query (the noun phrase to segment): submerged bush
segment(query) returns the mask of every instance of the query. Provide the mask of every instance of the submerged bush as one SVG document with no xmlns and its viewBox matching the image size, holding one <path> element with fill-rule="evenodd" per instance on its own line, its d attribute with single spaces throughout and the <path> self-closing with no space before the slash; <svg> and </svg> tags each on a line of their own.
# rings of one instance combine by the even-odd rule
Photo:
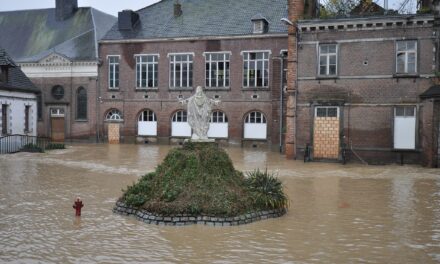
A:
<svg viewBox="0 0 440 264">
<path fill-rule="evenodd" d="M 193 143 L 187 143 L 181 148 L 177 148 L 170 151 L 162 163 L 157 167 L 155 172 L 143 176 L 137 183 L 127 187 L 121 200 L 132 207 L 141 207 L 151 212 L 162 214 L 183 214 L 198 215 L 203 214 L 221 216 L 234 216 L 251 211 L 280 208 L 288 203 L 283 203 L 279 197 L 270 195 L 271 189 L 268 193 L 265 188 L 256 188 L 257 184 L 251 184 L 250 180 L 246 180 L 242 173 L 234 169 L 233 164 L 226 152 L 215 144 Z M 276 180 L 279 184 L 277 191 L 282 190 L 281 183 Z M 258 176 L 256 181 L 262 177 Z"/>
<path fill-rule="evenodd" d="M 46 147 L 47 150 L 65 149 L 65 145 L 61 143 L 49 143 Z"/>
<path fill-rule="evenodd" d="M 266 169 L 263 173 L 259 169 L 248 173 L 248 178 L 246 179 L 247 185 L 251 193 L 252 198 L 256 205 L 261 208 L 267 207 L 273 209 L 283 208 L 288 206 L 288 200 L 287 196 L 283 193 L 283 187 L 281 181 L 274 177 L 274 174 L 269 174 Z"/>
</svg>

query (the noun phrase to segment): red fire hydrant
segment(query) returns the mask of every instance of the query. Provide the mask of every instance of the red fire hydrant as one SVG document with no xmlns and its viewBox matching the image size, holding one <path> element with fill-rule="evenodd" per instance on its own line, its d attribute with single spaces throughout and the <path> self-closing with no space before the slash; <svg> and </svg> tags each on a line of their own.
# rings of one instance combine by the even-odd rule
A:
<svg viewBox="0 0 440 264">
<path fill-rule="evenodd" d="M 80 198 L 78 196 L 74 202 L 73 208 L 76 210 L 76 214 L 74 215 L 78 216 L 81 216 L 81 210 L 84 205 Z"/>
</svg>

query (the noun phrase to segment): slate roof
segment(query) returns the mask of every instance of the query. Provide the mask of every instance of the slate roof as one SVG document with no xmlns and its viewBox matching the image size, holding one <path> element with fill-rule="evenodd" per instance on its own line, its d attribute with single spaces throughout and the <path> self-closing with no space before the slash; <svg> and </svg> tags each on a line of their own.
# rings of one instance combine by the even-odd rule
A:
<svg viewBox="0 0 440 264">
<path fill-rule="evenodd" d="M 280 19 L 288 16 L 287 0 L 181 0 L 179 1 L 182 6 L 182 15 L 178 17 L 174 17 L 174 6 L 175 0 L 163 0 L 157 3 L 136 11 L 140 17 L 140 22 L 133 31 L 119 31 L 117 22 L 102 40 L 145 39 L 167 38 L 188 37 L 215 36 L 228 36 L 253 35 L 253 25 L 252 18 L 259 16 L 263 17 L 268 21 L 269 27 L 267 34 L 281 33 L 287 35 L 287 26 Z"/>
<path fill-rule="evenodd" d="M 436 98 L 440 98 L 440 85 L 434 85 L 431 87 L 419 96 L 423 99 Z"/>
<path fill-rule="evenodd" d="M 3 90 L 15 91 L 35 93 L 39 93 L 40 91 L 29 79 L 21 70 L 10 58 L 6 51 L 2 48 L 0 48 L 0 66 L 8 66 L 8 82 L 6 83 L 0 82 L 0 89 Z M 7 61 L 9 63 L 3 63 Z"/>
<path fill-rule="evenodd" d="M 117 18 L 89 7 L 82 7 L 77 10 L 73 16 L 66 20 L 58 22 L 55 18 L 55 8 L 30 10 L 0 12 L 0 45 L 7 50 L 12 58 L 17 62 L 37 62 L 50 54 L 55 52 L 64 56 L 72 60 L 95 60 L 97 57 L 97 42 L 115 22 Z"/>
</svg>

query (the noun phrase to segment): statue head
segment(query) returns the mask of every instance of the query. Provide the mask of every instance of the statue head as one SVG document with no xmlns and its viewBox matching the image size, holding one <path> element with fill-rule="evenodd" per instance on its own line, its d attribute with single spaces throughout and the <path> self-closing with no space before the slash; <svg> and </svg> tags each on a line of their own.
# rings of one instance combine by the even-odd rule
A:
<svg viewBox="0 0 440 264">
<path fill-rule="evenodd" d="M 196 91 L 196 95 L 199 96 L 203 95 L 203 88 L 201 86 L 197 86 Z"/>
</svg>

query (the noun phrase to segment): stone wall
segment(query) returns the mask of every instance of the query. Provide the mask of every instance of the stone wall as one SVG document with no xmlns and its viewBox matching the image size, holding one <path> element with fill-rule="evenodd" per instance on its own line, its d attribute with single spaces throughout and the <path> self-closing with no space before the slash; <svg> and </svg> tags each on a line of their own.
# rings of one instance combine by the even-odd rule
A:
<svg viewBox="0 0 440 264">
<path fill-rule="evenodd" d="M 121 202 L 117 202 L 113 210 L 114 213 L 125 215 L 130 215 L 134 216 L 139 220 L 149 224 L 176 226 L 181 226 L 197 224 L 212 226 L 236 226 L 250 223 L 271 218 L 275 218 L 283 216 L 286 212 L 286 209 L 272 210 L 249 213 L 234 217 L 217 217 L 205 215 L 201 216 L 192 216 L 187 214 L 169 215 L 166 216 L 150 213 L 145 210 L 139 210 L 128 206 Z"/>
</svg>

